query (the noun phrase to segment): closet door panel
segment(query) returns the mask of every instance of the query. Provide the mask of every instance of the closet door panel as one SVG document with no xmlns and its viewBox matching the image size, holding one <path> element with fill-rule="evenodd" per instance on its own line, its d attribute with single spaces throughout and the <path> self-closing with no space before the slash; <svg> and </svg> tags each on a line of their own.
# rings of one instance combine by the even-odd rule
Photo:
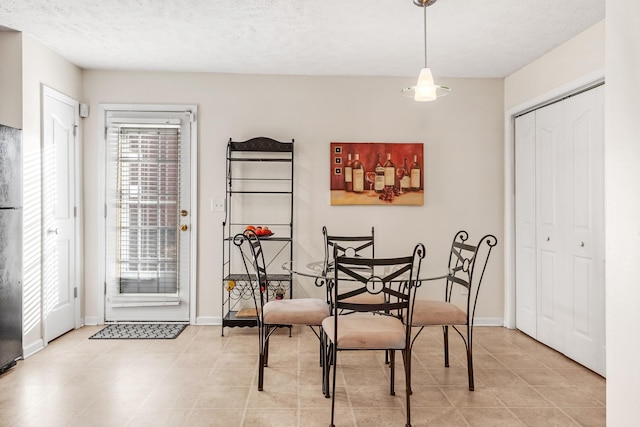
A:
<svg viewBox="0 0 640 427">
<path fill-rule="evenodd" d="M 535 111 L 516 118 L 515 123 L 515 202 L 516 228 L 515 233 L 516 255 L 516 328 L 536 339 L 537 308 L 536 241 L 536 180 L 535 159 L 536 155 L 535 144 Z"/>
<path fill-rule="evenodd" d="M 565 354 L 570 357 L 599 373 L 604 374 L 605 349 L 604 260 L 604 143 L 603 120 L 603 86 L 564 100 L 565 134 L 565 145 L 566 169 L 565 192 L 572 195 L 565 200 L 565 246 L 567 297 L 572 306 L 565 336 L 566 348 Z"/>
<path fill-rule="evenodd" d="M 572 265 L 568 266 L 572 269 L 573 282 L 571 286 L 573 313 L 569 327 L 570 333 L 579 336 L 583 339 L 588 339 L 593 335 L 592 324 L 592 302 L 590 297 L 594 286 L 593 265 L 590 259 L 575 256 L 573 259 Z M 569 346 L 567 351 L 571 352 L 571 346 Z"/>
<path fill-rule="evenodd" d="M 565 324 L 566 310 L 562 305 L 565 300 L 562 275 L 563 265 L 563 233 L 562 229 L 563 189 L 563 134 L 562 103 L 556 103 L 536 110 L 536 176 L 537 260 L 538 303 L 537 312 L 537 337 L 540 341 L 561 351 L 564 349 L 563 324 Z"/>
</svg>

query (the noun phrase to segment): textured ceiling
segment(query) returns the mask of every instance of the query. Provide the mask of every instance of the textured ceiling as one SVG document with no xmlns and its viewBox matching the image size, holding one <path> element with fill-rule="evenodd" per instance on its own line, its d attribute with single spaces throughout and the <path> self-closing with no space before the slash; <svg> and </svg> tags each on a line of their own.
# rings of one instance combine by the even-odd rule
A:
<svg viewBox="0 0 640 427">
<path fill-rule="evenodd" d="M 423 9 L 415 6 L 411 0 L 121 0 L 3 0 L 0 4 L 0 26 L 24 32 L 82 68 L 95 69 L 186 71 L 230 73 L 330 75 L 415 76 L 424 63 Z M 505 77 L 604 18 L 605 0 L 441 0 L 427 8 L 428 44 L 428 62 L 435 75 L 451 77 Z"/>
</svg>

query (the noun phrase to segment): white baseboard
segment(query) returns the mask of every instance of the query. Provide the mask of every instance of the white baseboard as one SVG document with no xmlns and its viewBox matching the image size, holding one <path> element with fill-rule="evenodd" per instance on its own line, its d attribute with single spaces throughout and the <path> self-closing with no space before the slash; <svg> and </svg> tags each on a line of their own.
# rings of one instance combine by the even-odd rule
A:
<svg viewBox="0 0 640 427">
<path fill-rule="evenodd" d="M 476 318 L 475 317 L 473 326 L 476 327 L 504 327 L 504 319 L 502 318 Z M 433 326 L 429 326 L 432 327 L 440 327 L 439 325 L 435 325 Z"/>
<path fill-rule="evenodd" d="M 222 325 L 222 317 L 218 316 L 200 316 L 196 318 L 196 325 Z"/>
<path fill-rule="evenodd" d="M 89 316 L 91 317 L 85 317 L 84 320 L 84 325 L 89 326 L 94 326 L 98 325 L 98 318 L 93 316 Z"/>
<path fill-rule="evenodd" d="M 41 338 L 33 343 L 23 348 L 23 358 L 25 359 L 35 354 L 43 349 L 44 349 L 44 342 Z"/>
<path fill-rule="evenodd" d="M 195 325 L 222 325 L 222 318 L 219 316 L 201 316 L 196 318 L 196 322 Z M 85 317 L 84 322 L 85 326 L 94 326 L 98 325 L 97 317 Z"/>
<path fill-rule="evenodd" d="M 494 326 L 503 327 L 504 325 L 504 319 L 502 318 L 480 318 L 476 317 L 474 320 L 474 326 Z"/>
</svg>

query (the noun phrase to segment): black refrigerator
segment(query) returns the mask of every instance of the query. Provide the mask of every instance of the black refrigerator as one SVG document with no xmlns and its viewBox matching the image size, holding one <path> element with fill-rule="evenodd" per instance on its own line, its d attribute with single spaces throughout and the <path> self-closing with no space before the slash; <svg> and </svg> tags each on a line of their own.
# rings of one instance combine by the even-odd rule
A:
<svg viewBox="0 0 640 427">
<path fill-rule="evenodd" d="M 15 365 L 17 360 L 23 356 L 22 341 L 22 241 L 23 237 L 22 227 L 23 221 L 22 198 L 22 130 L 0 125 L 0 374 Z"/>
</svg>

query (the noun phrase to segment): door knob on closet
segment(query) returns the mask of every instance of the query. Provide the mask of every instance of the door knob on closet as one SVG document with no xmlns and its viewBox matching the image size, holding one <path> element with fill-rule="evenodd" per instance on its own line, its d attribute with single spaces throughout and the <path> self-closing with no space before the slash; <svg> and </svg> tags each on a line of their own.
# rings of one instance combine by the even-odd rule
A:
<svg viewBox="0 0 640 427">
<path fill-rule="evenodd" d="M 183 231 L 187 231 L 188 227 L 186 224 L 182 224 L 180 227 L 180 230 Z"/>
<path fill-rule="evenodd" d="M 550 241 L 550 237 L 548 235 L 546 238 L 546 241 Z"/>
<path fill-rule="evenodd" d="M 580 247 L 584 247 L 585 245 L 585 244 L 582 240 L 580 243 Z"/>
<path fill-rule="evenodd" d="M 56 228 L 50 228 L 47 230 L 47 234 L 52 235 L 50 234 L 54 234 L 58 235 L 59 234 L 59 230 L 56 226 Z"/>
</svg>

